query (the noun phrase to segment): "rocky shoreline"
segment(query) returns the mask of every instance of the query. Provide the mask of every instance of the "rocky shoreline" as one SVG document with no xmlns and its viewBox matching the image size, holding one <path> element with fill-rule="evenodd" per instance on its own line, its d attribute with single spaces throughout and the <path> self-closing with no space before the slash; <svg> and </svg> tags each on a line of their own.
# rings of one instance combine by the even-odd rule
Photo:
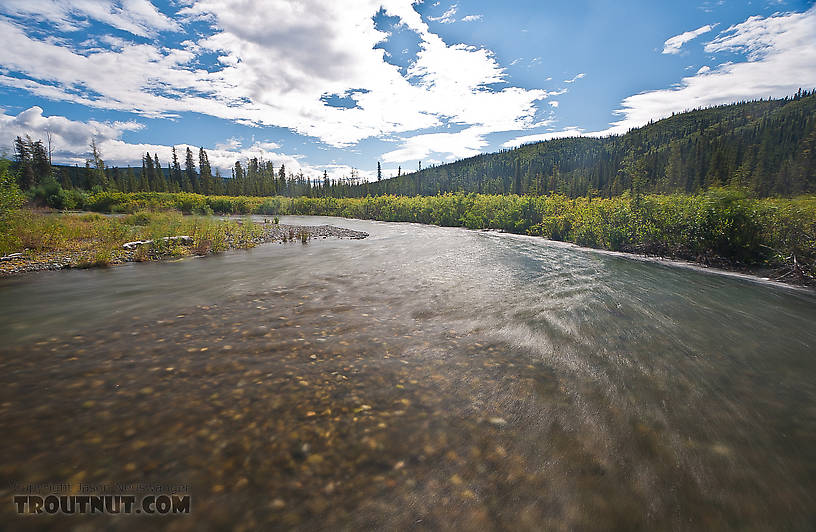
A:
<svg viewBox="0 0 816 532">
<path fill-rule="evenodd" d="M 93 250 L 26 251 L 21 253 L 16 253 L 0 258 L 0 277 L 8 277 L 26 273 L 74 268 L 84 268 L 116 265 L 131 262 L 143 262 L 178 257 L 174 255 L 158 253 L 151 249 L 148 253 L 140 252 L 139 245 L 129 245 L 113 252 L 105 264 L 98 263 Z M 331 238 L 349 239 L 356 240 L 368 237 L 367 233 L 329 225 L 309 226 L 282 224 L 258 224 L 263 226 L 263 234 L 253 239 L 252 244 L 257 245 L 267 243 L 281 243 Z M 242 249 L 229 238 L 227 242 L 227 249 Z M 194 255 L 188 245 L 183 247 L 186 251 L 183 256 Z M 175 234 L 169 238 L 177 238 Z"/>
</svg>

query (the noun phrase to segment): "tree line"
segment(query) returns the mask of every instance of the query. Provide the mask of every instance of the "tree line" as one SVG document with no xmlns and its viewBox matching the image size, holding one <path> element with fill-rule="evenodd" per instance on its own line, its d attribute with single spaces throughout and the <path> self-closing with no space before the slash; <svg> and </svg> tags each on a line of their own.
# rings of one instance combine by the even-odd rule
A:
<svg viewBox="0 0 816 532">
<path fill-rule="evenodd" d="M 570 197 L 597 196 L 612 197 L 628 191 L 635 193 L 692 193 L 718 186 L 738 186 L 759 197 L 816 193 L 816 91 L 800 91 L 792 97 L 744 102 L 685 112 L 629 131 L 623 135 L 601 138 L 575 137 L 540 142 L 423 169 L 420 161 L 418 170 L 383 179 L 379 161 L 376 181 L 363 181 L 355 169 L 348 178 L 331 179 L 324 170 L 322 177 L 309 177 L 258 158 L 235 162 L 228 177 L 212 167 L 205 148 L 199 148 L 197 158 L 190 146 L 185 149 L 182 162 L 174 146 L 170 161 L 161 162 L 156 154 L 145 153 L 140 168 L 107 167 L 94 140 L 84 167 L 51 164 L 51 143 L 18 136 L 14 143 L 16 179 L 21 189 L 28 190 L 43 184 L 57 184 L 63 189 L 100 190 L 126 192 L 192 192 L 206 195 L 314 197 L 343 197 L 436 195 L 451 192 L 540 196 L 555 193 Z"/>
<path fill-rule="evenodd" d="M 164 165 L 157 154 L 144 153 L 141 168 L 110 167 L 105 164 L 100 150 L 93 139 L 89 147 L 89 156 L 84 166 L 53 165 L 42 141 L 18 136 L 14 142 L 14 164 L 17 183 L 22 190 L 58 185 L 64 190 L 78 189 L 88 191 L 137 192 L 187 192 L 207 195 L 315 197 L 344 197 L 356 194 L 362 181 L 355 169 L 348 178 L 330 179 L 326 170 L 320 178 L 306 177 L 302 171 L 288 173 L 284 163 L 278 166 L 258 158 L 251 158 L 245 162 L 235 161 L 230 176 L 223 176 L 218 168 L 213 168 L 205 149 L 200 147 L 196 158 L 190 147 L 185 149 L 183 165 L 174 146 L 171 159 Z"/>
</svg>

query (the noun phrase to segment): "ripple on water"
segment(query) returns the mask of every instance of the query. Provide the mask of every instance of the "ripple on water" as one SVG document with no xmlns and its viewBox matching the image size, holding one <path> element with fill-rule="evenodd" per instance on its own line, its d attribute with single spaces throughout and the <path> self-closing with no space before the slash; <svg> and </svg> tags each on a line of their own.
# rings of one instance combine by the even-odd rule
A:
<svg viewBox="0 0 816 532">
<path fill-rule="evenodd" d="M 307 245 L 268 246 L 208 259 L 80 272 L 62 272 L 0 284 L 0 316 L 4 321 L 0 351 L 0 486 L 15 481 L 183 480 L 193 484 L 193 518 L 172 521 L 176 528 L 249 526 L 309 530 L 317 528 L 407 528 L 418 524 L 441 529 L 507 528 L 536 530 L 570 528 L 712 529 L 731 528 L 805 529 L 815 521 L 816 386 L 813 382 L 816 299 L 747 282 L 620 259 L 533 239 L 444 228 L 333 219 L 327 222 L 372 234 L 361 242 L 322 240 Z M 143 521 L 95 518 L 93 525 L 138 529 Z M 0 522 L 35 528 L 34 520 L 18 522 L 3 505 Z M 319 224 L 320 219 L 302 218 L 285 222 Z"/>
</svg>

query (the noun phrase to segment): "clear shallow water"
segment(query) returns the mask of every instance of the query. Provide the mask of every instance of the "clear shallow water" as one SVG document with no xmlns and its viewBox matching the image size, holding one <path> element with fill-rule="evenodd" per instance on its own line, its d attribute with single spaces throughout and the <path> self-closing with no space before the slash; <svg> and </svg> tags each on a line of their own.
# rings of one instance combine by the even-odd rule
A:
<svg viewBox="0 0 816 532">
<path fill-rule="evenodd" d="M 306 217 L 284 217 L 282 223 L 330 223 L 370 233 L 363 241 L 321 240 L 309 244 L 265 245 L 250 251 L 169 263 L 134 264 L 103 270 L 52 272 L 0 282 L 0 387 L 0 424 L 12 438 L 1 444 L 3 480 L 66 479 L 186 479 L 193 484 L 194 518 L 173 526 L 245 522 L 290 528 L 422 527 L 437 528 L 761 528 L 812 529 L 816 516 L 816 298 L 809 292 L 600 254 L 532 238 L 417 225 Z M 34 455 L 24 467 L 9 458 L 27 450 Z M 76 403 L 70 422 L 53 410 Z M 151 460 L 133 452 L 133 444 L 152 450 Z M 175 417 L 160 409 L 169 402 L 175 405 Z M 140 524 L 121 520 L 112 523 L 126 529 Z M 62 437 L 60 451 L 45 445 Z"/>
</svg>

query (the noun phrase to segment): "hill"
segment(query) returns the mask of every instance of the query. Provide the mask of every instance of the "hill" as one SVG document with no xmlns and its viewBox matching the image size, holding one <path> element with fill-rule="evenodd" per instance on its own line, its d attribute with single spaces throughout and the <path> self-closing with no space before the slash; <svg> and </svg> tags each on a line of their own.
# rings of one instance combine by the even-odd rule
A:
<svg viewBox="0 0 816 532">
<path fill-rule="evenodd" d="M 592 195 L 614 196 L 629 190 L 660 193 L 687 192 L 691 193 L 714 186 L 733 185 L 749 188 L 757 196 L 790 195 L 816 192 L 816 92 L 801 91 L 791 98 L 736 103 L 682 113 L 632 130 L 623 135 L 603 138 L 577 137 L 544 141 L 494 153 L 481 155 L 360 186 L 351 195 L 373 194 L 428 195 L 458 191 L 491 194 L 544 194 L 555 192 L 574 197 Z"/>
</svg>

